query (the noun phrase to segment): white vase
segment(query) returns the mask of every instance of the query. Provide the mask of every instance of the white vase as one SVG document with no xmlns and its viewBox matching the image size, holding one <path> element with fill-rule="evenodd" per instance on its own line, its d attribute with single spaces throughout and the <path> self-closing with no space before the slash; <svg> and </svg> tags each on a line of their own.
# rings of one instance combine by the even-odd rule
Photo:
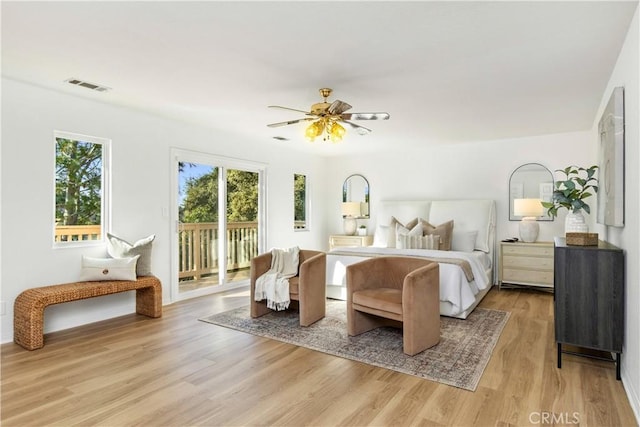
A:
<svg viewBox="0 0 640 427">
<path fill-rule="evenodd" d="M 567 214 L 565 220 L 565 233 L 570 232 L 574 232 L 587 233 L 589 230 L 584 216 L 580 210 L 575 210 L 577 211 L 572 211 Z"/>
</svg>

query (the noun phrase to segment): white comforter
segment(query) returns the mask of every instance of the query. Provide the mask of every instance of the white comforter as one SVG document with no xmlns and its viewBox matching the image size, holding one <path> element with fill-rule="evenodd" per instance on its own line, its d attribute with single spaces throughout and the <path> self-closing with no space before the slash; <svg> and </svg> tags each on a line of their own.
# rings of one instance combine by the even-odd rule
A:
<svg viewBox="0 0 640 427">
<path fill-rule="evenodd" d="M 329 252 L 327 259 L 327 280 L 329 284 L 335 285 L 346 286 L 346 266 L 356 263 L 372 256 L 389 255 L 401 255 L 432 258 L 453 258 L 466 260 L 470 264 L 474 278 L 472 283 L 468 282 L 463 270 L 456 264 L 440 263 L 440 301 L 447 302 L 453 305 L 458 312 L 464 311 L 475 302 L 475 296 L 479 290 L 483 290 L 490 286 L 491 282 L 486 270 L 491 267 L 489 258 L 486 254 L 476 252 L 472 253 L 464 252 L 415 249 L 405 249 L 370 247 L 339 247 Z"/>
</svg>

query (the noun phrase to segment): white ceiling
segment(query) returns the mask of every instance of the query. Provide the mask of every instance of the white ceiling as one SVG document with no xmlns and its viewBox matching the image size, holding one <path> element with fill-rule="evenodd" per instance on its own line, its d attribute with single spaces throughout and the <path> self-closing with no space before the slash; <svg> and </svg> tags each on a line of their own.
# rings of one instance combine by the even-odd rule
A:
<svg viewBox="0 0 640 427">
<path fill-rule="evenodd" d="M 88 98 L 149 111 L 159 115 L 210 126 L 268 144 L 285 145 L 323 155 L 340 155 L 392 146 L 401 149 L 436 144 L 499 139 L 590 129 L 638 1 L 426 2 L 263 2 L 2 2 L 2 72 L 4 76 Z M 320 100 L 319 87 L 334 88 L 331 100 L 340 99 L 353 105 L 353 112 L 386 111 L 392 116 L 389 121 L 360 122 L 374 131 L 363 137 L 349 129 L 341 145 L 303 140 L 304 123 L 271 130 L 265 124 L 303 117 L 298 113 L 266 108 L 274 104 L 305 110 Z M 72 77 L 111 87 L 111 92 L 101 94 L 63 82 Z M 290 141 L 275 141 L 274 136 L 287 137 Z"/>
</svg>

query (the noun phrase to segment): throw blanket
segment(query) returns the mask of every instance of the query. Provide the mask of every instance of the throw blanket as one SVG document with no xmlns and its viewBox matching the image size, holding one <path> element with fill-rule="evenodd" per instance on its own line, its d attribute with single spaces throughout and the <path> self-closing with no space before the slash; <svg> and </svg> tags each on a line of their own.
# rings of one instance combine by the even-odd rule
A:
<svg viewBox="0 0 640 427">
<path fill-rule="evenodd" d="M 446 263 L 456 265 L 460 267 L 464 273 L 467 281 L 470 282 L 474 280 L 474 275 L 470 263 L 466 260 L 454 258 L 444 258 L 424 257 L 420 257 L 420 258 L 440 263 Z M 368 253 L 365 255 L 361 255 L 370 258 L 375 257 L 390 256 L 407 256 L 411 257 L 413 255 L 395 254 L 373 253 Z M 347 252 L 338 250 L 334 250 L 330 254 L 339 255 L 358 256 L 359 254 L 351 252 Z"/>
<path fill-rule="evenodd" d="M 256 279 L 255 290 L 255 301 L 261 301 L 266 299 L 267 307 L 278 311 L 287 309 L 290 303 L 289 282 L 289 278 L 294 276 L 298 273 L 299 253 L 299 247 L 294 247 L 286 250 L 280 249 L 271 249 L 272 256 L 271 267 L 272 268 Z"/>
</svg>

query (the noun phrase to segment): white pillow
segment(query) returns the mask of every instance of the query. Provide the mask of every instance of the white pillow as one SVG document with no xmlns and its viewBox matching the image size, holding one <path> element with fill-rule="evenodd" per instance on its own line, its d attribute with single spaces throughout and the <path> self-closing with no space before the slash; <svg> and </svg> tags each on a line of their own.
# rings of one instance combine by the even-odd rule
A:
<svg viewBox="0 0 640 427">
<path fill-rule="evenodd" d="M 107 251 L 110 256 L 114 258 L 123 258 L 132 257 L 136 255 L 140 256 L 136 269 L 136 274 L 139 276 L 147 276 L 152 275 L 151 268 L 151 257 L 152 245 L 155 235 L 151 235 L 145 238 L 139 240 L 132 244 L 120 238 L 109 233 L 107 233 Z"/>
<path fill-rule="evenodd" d="M 402 249 L 410 248 L 410 246 L 407 246 L 407 239 L 403 237 L 422 237 L 422 225 L 420 224 L 415 225 L 414 227 L 410 229 L 398 223 L 396 223 L 395 227 L 396 243 L 395 247 Z"/>
<path fill-rule="evenodd" d="M 373 246 L 378 247 L 384 248 L 388 247 L 389 226 L 381 225 L 377 225 L 374 235 Z"/>
<path fill-rule="evenodd" d="M 469 252 L 473 252 L 475 248 L 476 239 L 478 232 L 477 230 L 473 231 L 458 231 L 454 229 L 452 235 L 452 250 L 455 251 Z"/>
<path fill-rule="evenodd" d="M 134 257 L 122 258 L 94 258 L 83 256 L 80 277 L 80 281 L 102 281 L 119 280 L 134 281 L 137 279 L 136 272 L 136 266 L 139 255 Z"/>
</svg>

